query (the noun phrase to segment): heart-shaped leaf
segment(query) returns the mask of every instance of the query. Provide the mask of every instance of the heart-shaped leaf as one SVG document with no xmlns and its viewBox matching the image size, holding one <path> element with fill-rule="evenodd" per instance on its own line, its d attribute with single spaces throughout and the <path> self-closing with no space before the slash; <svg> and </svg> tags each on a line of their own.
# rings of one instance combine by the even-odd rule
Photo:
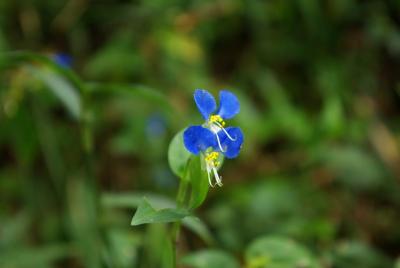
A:
<svg viewBox="0 0 400 268">
<path fill-rule="evenodd" d="M 188 168 L 188 173 L 190 182 L 192 187 L 192 190 L 189 207 L 193 209 L 199 207 L 204 201 L 207 195 L 209 188 L 209 184 L 206 171 L 201 169 L 201 157 L 197 156 L 192 156 L 189 163 Z"/>
<path fill-rule="evenodd" d="M 188 152 L 184 146 L 183 139 L 183 130 L 179 132 L 178 132 L 172 140 L 169 146 L 168 153 L 168 161 L 171 169 L 173 173 L 182 179 L 185 179 L 185 169 L 188 161 L 191 155 L 189 151 Z"/>
</svg>

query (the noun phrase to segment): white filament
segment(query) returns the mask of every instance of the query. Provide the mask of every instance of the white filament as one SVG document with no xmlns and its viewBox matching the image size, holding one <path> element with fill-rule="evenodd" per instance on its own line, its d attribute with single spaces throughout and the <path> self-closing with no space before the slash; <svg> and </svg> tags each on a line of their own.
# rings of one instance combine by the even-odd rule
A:
<svg viewBox="0 0 400 268">
<path fill-rule="evenodd" d="M 235 137 L 235 139 L 231 137 L 227 131 L 225 129 L 219 122 L 214 122 L 214 124 L 215 124 L 221 129 L 223 130 L 221 131 L 225 131 L 224 132 L 231 141 L 235 141 L 236 139 Z"/>
<path fill-rule="evenodd" d="M 211 187 L 212 187 L 216 186 L 212 184 L 211 177 L 210 175 L 211 171 L 209 166 L 207 162 L 207 170 L 208 180 Z"/>
<path fill-rule="evenodd" d="M 222 177 L 219 176 L 216 168 L 213 163 L 206 162 L 206 167 L 208 178 L 209 183 L 211 187 L 215 187 L 215 185 L 222 186 L 223 186 L 222 181 Z M 212 176 L 213 176 L 216 182 L 214 185 L 212 182 Z"/>
<path fill-rule="evenodd" d="M 217 139 L 218 145 L 222 152 L 226 152 L 227 151 L 223 149 L 218 135 L 217 133 L 215 134 Z"/>
<path fill-rule="evenodd" d="M 221 129 L 222 128 L 214 124 L 209 124 L 209 127 L 211 131 L 215 134 L 219 132 Z"/>
<path fill-rule="evenodd" d="M 215 167 L 213 167 L 212 170 L 213 170 L 216 181 L 216 182 L 220 187 L 223 186 L 221 179 L 219 176 Z"/>
</svg>

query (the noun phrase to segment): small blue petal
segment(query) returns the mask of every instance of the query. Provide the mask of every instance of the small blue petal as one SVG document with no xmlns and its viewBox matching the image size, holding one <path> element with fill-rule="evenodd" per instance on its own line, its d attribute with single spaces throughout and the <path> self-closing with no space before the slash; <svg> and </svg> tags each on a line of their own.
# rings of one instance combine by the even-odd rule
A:
<svg viewBox="0 0 400 268">
<path fill-rule="evenodd" d="M 216 102 L 214 98 L 208 91 L 201 89 L 196 89 L 194 93 L 194 99 L 199 110 L 205 120 L 207 120 L 212 113 L 216 110 Z"/>
<path fill-rule="evenodd" d="M 58 53 L 53 55 L 53 60 L 58 64 L 64 67 L 71 67 L 72 63 L 72 57 L 68 54 L 62 53 Z"/>
<path fill-rule="evenodd" d="M 224 119 L 230 119 L 234 117 L 235 115 L 239 113 L 240 109 L 240 105 L 239 101 L 235 95 L 231 92 L 229 91 L 223 90 L 221 91 L 220 92 L 220 105 L 219 109 L 217 113 L 220 116 Z"/>
<path fill-rule="evenodd" d="M 220 131 L 219 130 L 218 135 L 220 139 L 222 147 L 222 148 L 226 151 L 222 153 L 228 158 L 233 158 L 237 157 L 241 149 L 241 148 L 243 141 L 243 134 L 240 128 L 236 127 L 229 127 L 225 129 L 233 140 L 232 140 L 228 137 L 224 131 Z"/>
<path fill-rule="evenodd" d="M 158 113 L 154 113 L 148 117 L 146 121 L 146 132 L 149 138 L 153 139 L 154 138 L 159 138 L 163 136 L 165 134 L 166 130 L 166 122 L 165 118 L 160 114 Z"/>
<path fill-rule="evenodd" d="M 199 152 L 204 151 L 210 147 L 215 147 L 216 143 L 216 139 L 215 134 L 208 129 L 205 128 L 201 126 L 190 126 L 185 130 L 183 134 L 183 138 L 184 144 L 187 150 L 192 153 L 197 155 Z"/>
</svg>

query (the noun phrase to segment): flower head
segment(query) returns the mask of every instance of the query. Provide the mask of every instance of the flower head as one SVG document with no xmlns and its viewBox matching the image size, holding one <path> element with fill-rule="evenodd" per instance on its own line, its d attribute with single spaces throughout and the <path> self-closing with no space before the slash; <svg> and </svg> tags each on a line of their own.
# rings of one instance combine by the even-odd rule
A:
<svg viewBox="0 0 400 268">
<path fill-rule="evenodd" d="M 67 68 L 71 67 L 73 61 L 72 57 L 68 54 L 64 53 L 57 53 L 52 56 L 52 57 L 55 62 L 61 66 Z"/>
<path fill-rule="evenodd" d="M 243 142 L 243 134 L 239 127 L 229 127 L 225 128 L 226 123 L 225 120 L 233 118 L 240 110 L 240 105 L 236 96 L 231 92 L 224 90 L 220 91 L 220 105 L 218 109 L 214 98 L 207 90 L 197 89 L 194 94 L 194 100 L 201 114 L 205 121 L 202 125 L 192 126 L 188 127 L 184 132 L 184 145 L 188 151 L 196 155 L 200 154 L 206 164 L 206 168 L 210 185 L 214 186 L 210 178 L 214 176 L 217 185 L 222 186 L 221 178 L 218 174 L 217 170 L 220 165 L 219 159 L 221 154 L 227 158 L 234 158 L 238 156 Z"/>
</svg>

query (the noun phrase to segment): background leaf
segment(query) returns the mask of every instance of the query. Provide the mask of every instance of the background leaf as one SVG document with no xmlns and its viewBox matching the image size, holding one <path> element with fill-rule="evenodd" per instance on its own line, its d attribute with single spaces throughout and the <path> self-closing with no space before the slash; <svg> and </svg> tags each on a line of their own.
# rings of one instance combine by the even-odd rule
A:
<svg viewBox="0 0 400 268">
<path fill-rule="evenodd" d="M 321 267 L 316 262 L 314 258 L 306 248 L 298 244 L 293 240 L 283 237 L 266 236 L 257 239 L 249 245 L 246 251 L 246 262 L 248 267 L 259 268 L 291 268 L 295 267 L 314 268 Z"/>
<path fill-rule="evenodd" d="M 54 94 L 65 106 L 72 116 L 78 119 L 80 118 L 82 109 L 81 105 L 81 99 L 78 90 L 75 89 L 71 83 L 62 76 L 54 72 L 50 69 L 47 69 L 31 67 L 29 68 L 33 75 L 35 77 L 44 82 L 46 85 Z"/>
<path fill-rule="evenodd" d="M 54 245 L 49 245 L 45 247 L 33 248 L 28 248 L 15 250 L 11 252 L 9 251 L 2 252 L 0 255 L 0 263 L 1 267 L 54 267 L 54 263 L 72 255 L 75 254 L 71 246 L 67 245 L 60 245 L 56 244 Z"/>
<path fill-rule="evenodd" d="M 332 256 L 334 265 L 338 267 L 345 268 L 358 267 L 373 268 L 388 267 L 392 267 L 393 265 L 390 260 L 379 252 L 375 250 L 367 245 L 356 241 L 347 241 L 339 244 L 337 246 L 334 250 Z"/>
<path fill-rule="evenodd" d="M 211 250 L 204 250 L 193 253 L 186 256 L 182 258 L 181 263 L 190 267 L 195 268 L 218 268 L 223 267 L 236 268 L 240 267 L 238 263 L 229 253 L 219 250 L 215 250 L 209 249 Z"/>
<path fill-rule="evenodd" d="M 212 235 L 212 234 L 205 223 L 197 217 L 191 216 L 187 216 L 189 217 L 185 217 L 182 221 L 183 226 L 187 227 L 189 229 L 198 235 L 209 245 L 211 245 L 215 243 L 215 241 Z"/>
</svg>

